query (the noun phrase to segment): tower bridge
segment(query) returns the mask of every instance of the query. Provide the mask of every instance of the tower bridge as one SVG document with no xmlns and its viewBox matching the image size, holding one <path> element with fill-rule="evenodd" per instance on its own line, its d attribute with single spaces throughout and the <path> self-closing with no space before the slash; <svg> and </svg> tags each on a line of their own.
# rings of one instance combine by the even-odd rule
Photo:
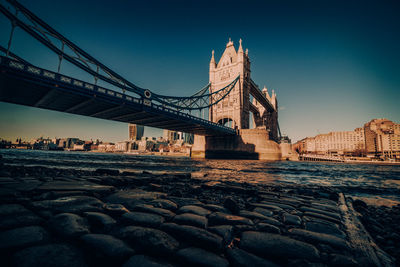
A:
<svg viewBox="0 0 400 267">
<path fill-rule="evenodd" d="M 237 51 L 230 39 L 223 54 L 217 64 L 212 51 L 209 74 L 209 83 L 192 96 L 168 96 L 155 93 L 148 89 L 137 86 L 95 58 L 68 39 L 15 0 L 7 0 L 7 5 L 0 4 L 0 13 L 10 21 L 10 32 L 7 45 L 0 45 L 0 83 L 0 101 L 104 119 L 191 133 L 196 134 L 191 156 L 203 158 L 228 157 L 251 158 L 277 160 L 281 159 L 281 148 L 277 142 L 280 136 L 278 121 L 278 107 L 277 98 L 274 92 L 270 94 L 266 88 L 260 90 L 250 77 L 250 62 L 248 51 L 244 52 L 241 39 Z M 29 63 L 23 56 L 13 52 L 13 38 L 17 27 L 32 37 L 32 40 L 37 42 L 54 53 L 58 68 L 54 71 Z M 63 74 L 63 64 L 67 61 L 90 76 L 93 80 L 82 80 Z M 251 124 L 255 128 L 249 130 Z"/>
</svg>

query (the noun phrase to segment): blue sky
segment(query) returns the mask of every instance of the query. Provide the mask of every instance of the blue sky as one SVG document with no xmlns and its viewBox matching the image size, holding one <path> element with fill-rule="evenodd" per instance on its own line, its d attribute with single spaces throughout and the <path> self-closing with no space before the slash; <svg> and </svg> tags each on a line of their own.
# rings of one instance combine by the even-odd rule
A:
<svg viewBox="0 0 400 267">
<path fill-rule="evenodd" d="M 208 69 L 211 52 L 214 48 L 217 60 L 221 55 L 230 36 L 237 47 L 239 38 L 243 39 L 243 48 L 248 48 L 251 61 L 252 78 L 260 87 L 265 86 L 276 91 L 280 108 L 279 119 L 281 130 L 295 141 L 305 137 L 332 131 L 351 130 L 362 125 L 372 119 L 385 117 L 400 124 L 400 51 L 400 5 L 395 1 L 166 1 L 74 1 L 20 0 L 23 4 L 45 21 L 89 53 L 132 82 L 155 92 L 170 95 L 190 95 L 208 83 Z M 0 138 L 12 138 L 21 137 L 27 139 L 40 136 L 75 137 L 112 141 L 125 140 L 128 136 L 127 124 L 61 113 L 4 103 L 0 103 Z M 57 57 L 46 50 L 21 31 L 17 29 L 12 48 L 13 51 L 39 66 L 57 70 Z M 8 21 L 0 14 L 0 44 L 6 46 L 10 29 Z M 80 72 L 64 63 L 61 72 L 80 78 L 85 78 Z M 161 136 L 161 130 L 147 128 L 145 134 L 151 136 Z"/>
</svg>

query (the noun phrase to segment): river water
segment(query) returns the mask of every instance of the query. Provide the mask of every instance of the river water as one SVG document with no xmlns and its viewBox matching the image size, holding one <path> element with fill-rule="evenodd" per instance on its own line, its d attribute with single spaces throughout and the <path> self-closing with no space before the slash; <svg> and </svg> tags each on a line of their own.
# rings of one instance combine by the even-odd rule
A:
<svg viewBox="0 0 400 267">
<path fill-rule="evenodd" d="M 172 157 L 120 154 L 114 154 L 83 152 L 49 151 L 2 149 L 0 153 L 3 157 L 3 162 L 7 164 L 31 166 L 39 166 L 93 170 L 100 168 L 117 169 L 123 171 L 130 171 L 137 172 L 146 171 L 155 173 L 178 172 L 192 173 L 192 177 L 199 179 L 269 184 L 284 186 L 306 185 L 335 187 L 341 191 L 356 197 L 362 198 L 372 204 L 385 205 L 392 205 L 400 203 L 400 165 L 394 166 L 383 165 L 312 162 L 291 162 L 287 161 L 277 162 L 272 162 L 249 160 L 195 160 L 185 157 Z"/>
</svg>

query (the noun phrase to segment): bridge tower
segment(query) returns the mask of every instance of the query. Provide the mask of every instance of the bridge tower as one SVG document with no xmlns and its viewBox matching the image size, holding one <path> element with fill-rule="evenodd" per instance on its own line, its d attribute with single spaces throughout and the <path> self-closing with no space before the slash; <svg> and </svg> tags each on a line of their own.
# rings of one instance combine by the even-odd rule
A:
<svg viewBox="0 0 400 267">
<path fill-rule="evenodd" d="M 221 101 L 217 105 L 211 106 L 209 112 L 211 121 L 235 128 L 240 129 L 250 129 L 250 113 L 252 113 L 252 128 L 263 128 L 269 131 L 269 139 L 278 141 L 278 124 L 277 101 L 275 91 L 270 95 L 266 87 L 261 91 L 251 78 L 250 61 L 247 48 L 245 53 L 242 46 L 242 40 L 239 40 L 239 47 L 237 52 L 233 43 L 230 38 L 218 63 L 215 61 L 214 50 L 210 61 L 209 71 L 210 93 L 217 91 L 227 85 L 239 75 L 240 77 L 238 82 L 228 96 Z"/>
<path fill-rule="evenodd" d="M 250 94 L 249 90 L 250 72 L 250 62 L 247 51 L 244 53 L 242 45 L 242 40 L 239 41 L 239 47 L 237 52 L 233 43 L 230 39 L 218 63 L 216 63 L 214 56 L 214 51 L 212 51 L 212 55 L 210 63 L 209 74 L 209 81 L 211 84 L 210 93 L 214 92 L 226 86 L 240 74 L 240 79 L 231 92 L 227 97 L 216 105 L 210 108 L 210 120 L 214 122 L 231 126 L 234 128 L 243 129 L 249 129 L 249 106 Z"/>
</svg>

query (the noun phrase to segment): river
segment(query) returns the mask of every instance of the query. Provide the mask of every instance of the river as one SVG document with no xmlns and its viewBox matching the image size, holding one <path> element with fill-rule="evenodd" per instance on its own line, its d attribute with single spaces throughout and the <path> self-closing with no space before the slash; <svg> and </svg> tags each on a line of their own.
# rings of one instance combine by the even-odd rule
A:
<svg viewBox="0 0 400 267">
<path fill-rule="evenodd" d="M 140 155 L 84 152 L 51 151 L 3 149 L 0 153 L 3 157 L 3 162 L 6 164 L 32 166 L 43 166 L 61 168 L 71 168 L 87 170 L 94 170 L 100 168 L 117 169 L 121 171 L 128 171 L 139 172 L 146 171 L 156 173 L 180 172 L 191 173 L 193 178 L 220 181 L 231 181 L 243 183 L 259 183 L 292 187 L 297 185 L 314 186 L 325 186 L 330 187 L 367 201 L 372 204 L 385 205 L 392 205 L 400 203 L 400 166 L 364 164 L 355 164 L 320 162 L 292 162 L 288 161 L 272 162 L 249 160 L 195 160 L 185 157 L 171 157 Z"/>
</svg>

